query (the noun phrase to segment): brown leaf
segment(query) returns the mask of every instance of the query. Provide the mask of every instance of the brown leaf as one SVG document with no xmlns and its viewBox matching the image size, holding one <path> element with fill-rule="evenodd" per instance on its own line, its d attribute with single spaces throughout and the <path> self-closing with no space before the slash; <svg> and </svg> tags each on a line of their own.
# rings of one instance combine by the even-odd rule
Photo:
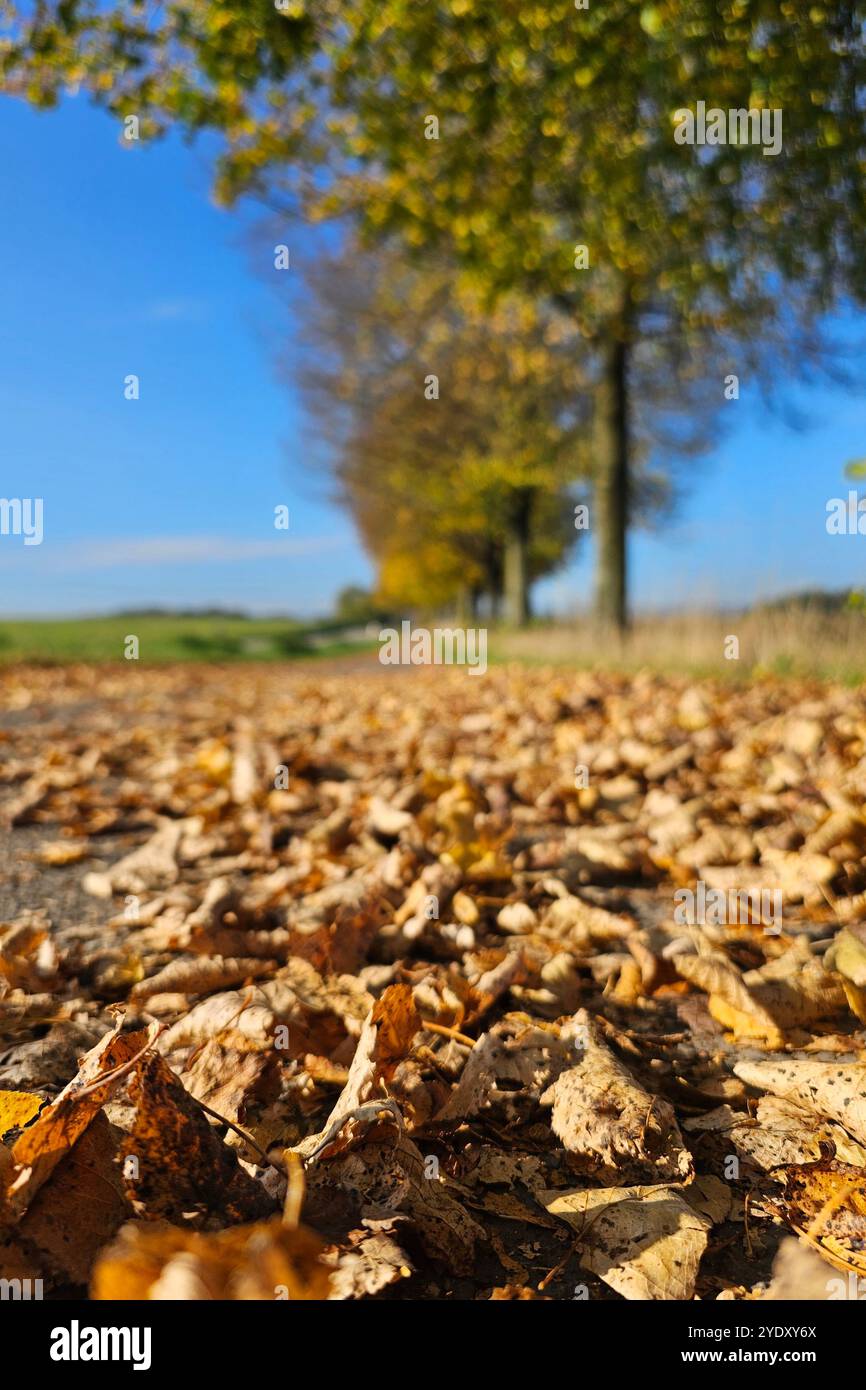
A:
<svg viewBox="0 0 866 1390">
<path fill-rule="evenodd" d="M 21 1216 L 39 1189 L 70 1150 L 132 1067 L 140 1064 L 145 1050 L 154 1040 L 157 1029 L 152 1027 L 139 1032 L 123 1034 L 116 1030 L 105 1037 L 83 1059 L 77 1076 L 20 1136 L 12 1148 L 12 1163 L 5 1177 L 2 1210 L 6 1218 L 14 1220 Z"/>
<path fill-rule="evenodd" d="M 201 1050 L 196 1052 L 191 1066 L 184 1070 L 181 1077 L 184 1087 L 192 1096 L 206 1104 L 220 1115 L 236 1123 L 243 1122 L 247 1104 L 253 1099 L 270 1099 L 279 1083 L 275 1076 L 276 1060 L 273 1053 L 241 1052 L 223 1046 L 212 1038 Z"/>
<path fill-rule="evenodd" d="M 860 1167 L 823 1159 L 815 1163 L 787 1168 L 782 1198 L 774 1204 L 788 1225 L 837 1269 L 853 1273 L 858 1277 L 866 1277 L 866 1172 Z"/>
<path fill-rule="evenodd" d="M 350 1248 L 340 1255 L 331 1277 L 331 1298 L 345 1300 L 373 1296 L 388 1286 L 411 1276 L 413 1269 L 412 1261 L 392 1235 L 402 1218 L 398 1215 L 391 1219 L 381 1220 L 366 1220 L 363 1226 L 371 1228 L 352 1233 Z"/>
<path fill-rule="evenodd" d="M 35 1196 L 17 1229 L 20 1236 L 39 1255 L 44 1267 L 57 1283 L 87 1286 L 95 1257 L 130 1215 L 115 1162 L 118 1138 L 103 1114 L 98 1114 L 56 1169 L 51 1179 Z"/>
<path fill-rule="evenodd" d="M 135 1107 L 135 1120 L 119 1151 L 126 1193 L 135 1210 L 149 1219 L 167 1218 L 196 1228 L 210 1223 L 229 1224 L 257 1218 L 273 1210 L 273 1203 L 263 1188 L 240 1167 L 236 1153 L 219 1139 L 203 1112 L 159 1055 L 150 1054 L 141 1062 L 129 1085 L 130 1099 Z"/>
<path fill-rule="evenodd" d="M 143 1001 L 158 993 L 207 994 L 273 972 L 277 962 L 252 958 L 237 959 L 215 956 L 210 958 L 193 957 L 176 959 L 155 974 L 134 984 L 130 992 L 130 998 L 136 1001 Z"/>
</svg>

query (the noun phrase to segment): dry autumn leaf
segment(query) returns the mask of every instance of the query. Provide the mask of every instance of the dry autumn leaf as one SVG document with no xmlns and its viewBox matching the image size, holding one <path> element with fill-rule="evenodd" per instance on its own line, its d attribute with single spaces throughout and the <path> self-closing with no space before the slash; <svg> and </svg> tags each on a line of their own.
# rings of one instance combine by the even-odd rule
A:
<svg viewBox="0 0 866 1390">
<path fill-rule="evenodd" d="M 600 1038 L 596 1026 L 586 1011 L 582 1010 L 559 1032 L 562 1039 L 574 1046 L 578 1064 L 563 1071 L 541 1098 L 541 1103 L 552 1106 L 551 1127 L 572 1157 L 572 1163 L 602 1181 L 652 1179 L 660 1182 L 684 1180 L 693 1173 L 692 1158 L 683 1143 L 671 1103 L 644 1090 Z"/>
<path fill-rule="evenodd" d="M 20 1218 L 40 1188 L 83 1133 L 121 1082 L 140 1061 L 155 1038 L 156 1029 L 152 1027 L 136 1033 L 111 1032 L 84 1058 L 78 1074 L 60 1094 L 18 1138 L 11 1150 L 11 1164 L 5 1176 L 0 1213 L 8 1219 Z"/>
<path fill-rule="evenodd" d="M 93 1299 L 119 1301 L 157 1299 L 205 1300 L 279 1300 L 304 1301 L 326 1299 L 331 1291 L 328 1270 L 322 1262 L 323 1242 L 303 1226 L 291 1230 L 278 1218 L 268 1221 L 208 1234 L 181 1229 L 166 1223 L 144 1224 L 129 1222 L 96 1262 L 92 1282 Z"/>
<path fill-rule="evenodd" d="M 743 1081 L 759 1090 L 768 1092 L 835 1120 L 859 1142 L 866 1144 L 866 1064 L 849 1062 L 843 1063 L 814 1062 L 800 1059 L 789 1059 L 779 1062 L 738 1062 L 733 1070 Z"/>
<path fill-rule="evenodd" d="M 542 1198 L 547 1211 L 567 1222 L 580 1236 L 583 1249 L 580 1261 L 626 1299 L 680 1300 L 692 1298 L 700 1260 L 707 1246 L 710 1221 L 692 1208 L 678 1190 L 662 1186 L 638 1186 L 543 1193 Z"/>
<path fill-rule="evenodd" d="M 776 1206 L 783 1218 L 808 1245 L 816 1250 L 836 1269 L 862 1277 L 866 1276 L 866 1174 L 862 1165 L 853 1165 L 823 1159 L 813 1164 L 788 1166 L 784 1176 L 784 1191 Z"/>
<path fill-rule="evenodd" d="M 43 1098 L 37 1094 L 17 1091 L 0 1091 L 0 1139 L 5 1139 L 11 1132 L 27 1125 L 38 1113 L 43 1103 Z"/>
<path fill-rule="evenodd" d="M 274 1205 L 264 1188 L 242 1169 L 234 1151 L 219 1139 L 202 1109 L 160 1057 L 153 1053 L 142 1059 L 130 1082 L 130 1100 L 136 1110 L 133 1122 L 117 1156 L 123 1172 L 126 1195 L 135 1212 L 151 1219 L 164 1218 L 198 1227 L 214 1223 L 231 1224 L 269 1214 Z"/>
</svg>

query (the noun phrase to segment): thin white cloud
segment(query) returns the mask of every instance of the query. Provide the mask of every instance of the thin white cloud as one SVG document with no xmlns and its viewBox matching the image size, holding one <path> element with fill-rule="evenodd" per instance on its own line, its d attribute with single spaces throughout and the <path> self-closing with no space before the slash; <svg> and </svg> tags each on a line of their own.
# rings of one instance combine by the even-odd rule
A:
<svg viewBox="0 0 866 1390">
<path fill-rule="evenodd" d="M 351 544 L 351 538 L 343 535 L 321 537 L 242 539 L 229 536 L 171 536 L 68 543 L 54 546 L 46 539 L 41 546 L 24 548 L 16 537 L 0 540 L 0 567 L 19 566 L 29 562 L 40 572 L 77 573 L 90 570 L 184 564 L 231 563 L 263 559 L 286 560 L 330 552 Z"/>
<path fill-rule="evenodd" d="M 145 321 L 154 322 L 185 321 L 199 321 L 204 318 L 206 309 L 204 302 L 191 298 L 178 297 L 178 298 L 153 301 L 145 307 L 142 316 Z"/>
</svg>

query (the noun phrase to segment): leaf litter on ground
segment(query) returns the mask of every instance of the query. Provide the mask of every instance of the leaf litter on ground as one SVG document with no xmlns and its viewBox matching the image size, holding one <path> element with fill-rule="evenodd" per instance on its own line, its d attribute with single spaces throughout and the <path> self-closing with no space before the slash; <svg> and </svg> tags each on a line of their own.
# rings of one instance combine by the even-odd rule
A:
<svg viewBox="0 0 866 1390">
<path fill-rule="evenodd" d="M 763 680 L 744 686 L 663 678 L 498 668 L 478 682 L 460 672 L 284 671 L 273 668 L 119 670 L 73 667 L 4 670 L 0 806 L 8 847 L 0 892 L 0 1278 L 41 1277 L 54 1297 L 236 1299 L 614 1298 L 662 1299 L 826 1297 L 838 1274 L 864 1275 L 866 1150 L 866 696 L 856 689 Z"/>
</svg>

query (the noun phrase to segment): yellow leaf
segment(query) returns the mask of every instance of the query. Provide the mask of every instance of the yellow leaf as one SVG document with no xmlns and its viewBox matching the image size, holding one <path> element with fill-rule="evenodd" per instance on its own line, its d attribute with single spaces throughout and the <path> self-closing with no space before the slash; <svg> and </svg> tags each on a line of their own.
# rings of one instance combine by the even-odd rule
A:
<svg viewBox="0 0 866 1390">
<path fill-rule="evenodd" d="M 41 848 L 38 855 L 40 862 L 49 866 L 63 866 L 79 862 L 90 856 L 90 850 L 87 843 L 62 841 L 48 843 Z"/>
<path fill-rule="evenodd" d="M 304 1226 L 290 1229 L 279 1219 L 236 1227 L 214 1234 L 191 1232 L 166 1223 L 142 1226 L 129 1222 L 120 1232 L 115 1243 L 104 1252 L 94 1268 L 92 1295 L 95 1300 L 136 1300 L 155 1299 L 209 1300 L 213 1299 L 299 1301 L 327 1299 L 330 1288 L 328 1269 L 319 1261 L 324 1246 L 318 1237 Z"/>
<path fill-rule="evenodd" d="M 37 1114 L 43 1102 L 43 1098 L 37 1094 L 21 1091 L 4 1091 L 0 1092 L 0 1137 L 4 1136 L 12 1130 L 22 1128 Z"/>
</svg>

